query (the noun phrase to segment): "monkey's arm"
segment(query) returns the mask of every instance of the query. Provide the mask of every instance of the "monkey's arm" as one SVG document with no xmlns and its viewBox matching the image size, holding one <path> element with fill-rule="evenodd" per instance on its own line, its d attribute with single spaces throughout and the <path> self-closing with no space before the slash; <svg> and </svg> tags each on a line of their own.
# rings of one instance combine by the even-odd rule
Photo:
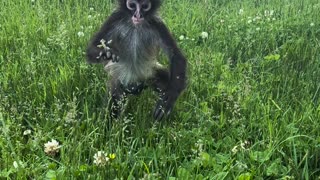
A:
<svg viewBox="0 0 320 180">
<path fill-rule="evenodd" d="M 159 20 L 155 22 L 155 26 L 159 33 L 162 43 L 162 47 L 167 55 L 169 59 L 170 63 L 169 70 L 170 76 L 168 84 L 162 97 L 158 102 L 154 114 L 155 119 L 161 119 L 164 115 L 168 115 L 171 111 L 177 99 L 181 92 L 185 89 L 186 85 L 186 71 L 187 61 L 177 45 L 176 42 L 167 28 L 164 23 Z"/>
<path fill-rule="evenodd" d="M 110 60 L 115 61 L 119 60 L 118 59 L 112 50 L 112 46 L 109 42 L 106 46 L 102 43 L 103 41 L 107 42 L 111 40 L 107 37 L 107 36 L 115 25 L 115 23 L 121 19 L 121 14 L 118 12 L 116 12 L 112 14 L 102 26 L 98 32 L 93 36 L 88 45 L 86 52 L 87 61 L 90 63 L 101 63 Z"/>
</svg>

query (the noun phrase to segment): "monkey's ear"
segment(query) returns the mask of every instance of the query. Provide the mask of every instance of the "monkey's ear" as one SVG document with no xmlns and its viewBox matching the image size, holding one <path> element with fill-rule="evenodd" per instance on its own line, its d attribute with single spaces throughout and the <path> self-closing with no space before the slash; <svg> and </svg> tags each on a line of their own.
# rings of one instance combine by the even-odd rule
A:
<svg viewBox="0 0 320 180">
<path fill-rule="evenodd" d="M 153 12 L 158 10 L 161 5 L 163 1 L 164 0 L 150 0 L 151 4 L 151 11 L 153 11 Z"/>
<path fill-rule="evenodd" d="M 117 0 L 120 8 L 124 8 L 125 10 L 126 6 L 126 1 L 128 0 Z"/>
</svg>

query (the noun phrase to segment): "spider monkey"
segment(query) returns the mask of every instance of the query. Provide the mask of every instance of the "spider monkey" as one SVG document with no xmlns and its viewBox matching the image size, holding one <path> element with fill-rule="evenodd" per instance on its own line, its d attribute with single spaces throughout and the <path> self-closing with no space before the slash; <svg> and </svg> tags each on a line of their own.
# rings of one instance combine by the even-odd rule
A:
<svg viewBox="0 0 320 180">
<path fill-rule="evenodd" d="M 128 94 L 138 95 L 144 89 L 148 86 L 152 88 L 159 93 L 159 99 L 156 104 L 153 115 L 156 120 L 160 120 L 165 116 L 170 114 L 177 99 L 186 86 L 186 66 L 187 61 L 170 32 L 159 16 L 156 14 L 161 4 L 161 0 L 118 0 L 118 7 L 109 17 L 104 23 L 99 31 L 92 38 L 87 48 L 86 54 L 88 63 L 101 63 L 105 65 L 105 69 L 110 76 L 109 86 L 111 95 L 111 100 L 109 104 L 109 110 L 111 118 L 117 118 L 120 114 L 124 103 Z M 169 60 L 169 68 L 165 68 L 157 62 L 156 58 L 159 54 L 160 48 L 166 54 Z"/>
</svg>

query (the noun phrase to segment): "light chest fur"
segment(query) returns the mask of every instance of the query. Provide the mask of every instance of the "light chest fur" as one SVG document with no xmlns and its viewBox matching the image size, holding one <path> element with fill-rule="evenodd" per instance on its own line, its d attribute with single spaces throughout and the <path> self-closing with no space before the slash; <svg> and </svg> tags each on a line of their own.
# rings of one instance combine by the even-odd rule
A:
<svg viewBox="0 0 320 180">
<path fill-rule="evenodd" d="M 156 56 L 158 55 L 160 46 L 159 37 L 158 33 L 154 30 L 147 24 L 143 24 L 135 26 L 130 22 L 119 22 L 111 32 L 108 36 L 112 41 L 112 47 L 117 55 L 120 57 L 119 62 L 115 63 L 110 62 L 105 66 L 105 70 L 113 77 L 119 79 L 122 84 L 127 85 L 133 82 L 137 82 L 144 81 L 153 76 L 155 68 L 157 64 Z"/>
</svg>

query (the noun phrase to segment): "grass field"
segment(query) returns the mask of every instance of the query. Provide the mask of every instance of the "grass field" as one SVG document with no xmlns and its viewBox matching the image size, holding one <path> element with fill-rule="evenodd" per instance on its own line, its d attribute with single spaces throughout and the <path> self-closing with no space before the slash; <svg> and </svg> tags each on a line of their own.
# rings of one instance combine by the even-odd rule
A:
<svg viewBox="0 0 320 180">
<path fill-rule="evenodd" d="M 123 116 L 117 121 L 112 123 L 107 119 L 108 112 L 106 106 L 108 100 L 106 82 L 108 78 L 101 65 L 90 65 L 85 62 L 84 52 L 89 39 L 115 7 L 113 1 L 91 0 L 23 0 L 0 0 L 0 179 L 184 179 L 237 179 L 241 180 L 258 179 L 319 179 L 320 174 L 320 0 L 178 0 L 165 0 L 160 13 L 188 60 L 188 86 L 176 104 L 173 114 L 166 120 L 157 123 L 151 118 L 156 96 L 151 90 L 147 90 L 139 97 L 131 97 Z M 44 145 L 53 139 L 59 143 L 59 153 L 46 154 Z M 98 165 L 94 155 L 103 150 L 109 159 L 105 164 Z M 208 32 L 208 37 L 201 38 L 201 32 Z M 167 62 L 166 56 L 162 56 L 160 61 Z"/>
</svg>

